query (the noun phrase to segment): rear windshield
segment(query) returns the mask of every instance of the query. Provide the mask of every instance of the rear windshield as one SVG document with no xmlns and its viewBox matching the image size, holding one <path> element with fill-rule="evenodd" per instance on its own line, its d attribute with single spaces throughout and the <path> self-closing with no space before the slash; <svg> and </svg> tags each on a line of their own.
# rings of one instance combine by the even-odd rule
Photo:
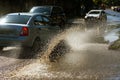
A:
<svg viewBox="0 0 120 80">
<path fill-rule="evenodd" d="M 8 15 L 6 16 L 0 20 L 0 23 L 9 23 L 22 24 L 27 24 L 27 23 L 29 20 L 31 16 L 21 15 Z"/>
<path fill-rule="evenodd" d="M 33 13 L 41 13 L 47 15 L 51 14 L 50 13 L 51 8 L 49 7 L 38 7 L 40 8 L 35 7 L 31 9 L 30 12 Z"/>
</svg>

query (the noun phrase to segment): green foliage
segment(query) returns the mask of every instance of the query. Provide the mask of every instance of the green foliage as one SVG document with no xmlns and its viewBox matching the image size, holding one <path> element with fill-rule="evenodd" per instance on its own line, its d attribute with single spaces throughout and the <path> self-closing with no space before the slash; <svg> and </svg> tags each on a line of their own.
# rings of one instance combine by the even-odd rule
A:
<svg viewBox="0 0 120 80">
<path fill-rule="evenodd" d="M 113 5 L 120 5 L 120 0 L 93 0 L 93 2 L 97 5 L 98 5 L 102 3 L 112 6 Z"/>
<path fill-rule="evenodd" d="M 96 5 L 100 5 L 98 4 L 102 2 L 101 0 L 93 0 L 93 1 Z"/>
</svg>

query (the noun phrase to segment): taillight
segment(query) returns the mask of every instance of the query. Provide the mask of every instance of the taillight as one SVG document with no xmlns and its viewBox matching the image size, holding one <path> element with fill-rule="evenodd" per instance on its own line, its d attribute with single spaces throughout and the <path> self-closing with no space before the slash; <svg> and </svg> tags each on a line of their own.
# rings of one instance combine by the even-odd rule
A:
<svg viewBox="0 0 120 80">
<path fill-rule="evenodd" d="M 28 27 L 22 27 L 22 29 L 20 33 L 20 36 L 28 36 L 29 32 Z"/>
</svg>

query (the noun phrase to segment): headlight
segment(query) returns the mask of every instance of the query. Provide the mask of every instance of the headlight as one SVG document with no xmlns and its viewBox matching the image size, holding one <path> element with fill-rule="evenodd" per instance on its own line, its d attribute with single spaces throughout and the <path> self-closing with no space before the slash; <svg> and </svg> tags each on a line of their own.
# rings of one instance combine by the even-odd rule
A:
<svg viewBox="0 0 120 80">
<path fill-rule="evenodd" d="M 84 17 L 87 18 L 87 16 Z"/>
</svg>

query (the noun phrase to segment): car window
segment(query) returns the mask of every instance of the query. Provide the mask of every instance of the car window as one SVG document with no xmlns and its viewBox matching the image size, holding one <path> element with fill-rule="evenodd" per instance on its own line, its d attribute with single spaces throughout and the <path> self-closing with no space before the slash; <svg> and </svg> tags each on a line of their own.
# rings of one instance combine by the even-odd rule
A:
<svg viewBox="0 0 120 80">
<path fill-rule="evenodd" d="M 42 17 L 40 16 L 36 16 L 35 20 L 38 21 L 42 21 Z"/>
<path fill-rule="evenodd" d="M 103 14 L 106 14 L 104 13 L 106 12 L 102 11 Z"/>
<path fill-rule="evenodd" d="M 34 25 L 43 25 L 43 22 L 42 24 L 43 20 L 41 16 L 36 16 L 34 20 Z"/>
<path fill-rule="evenodd" d="M 64 13 L 63 12 L 63 11 L 60 7 L 56 7 L 57 9 L 58 14 Z"/>
<path fill-rule="evenodd" d="M 6 16 L 0 20 L 1 23 L 9 23 L 22 24 L 27 24 L 27 23 L 29 20 L 31 16 L 23 15 L 8 15 Z"/>
<path fill-rule="evenodd" d="M 46 17 L 42 17 L 44 22 L 48 22 L 46 23 L 50 22 L 50 19 Z"/>
<path fill-rule="evenodd" d="M 61 8 L 57 7 L 54 7 L 53 10 L 53 14 L 61 14 L 62 12 Z"/>
<path fill-rule="evenodd" d="M 97 11 L 93 11 L 95 12 L 91 12 L 88 14 L 99 14 L 101 12 Z"/>
<path fill-rule="evenodd" d="M 29 11 L 32 13 L 40 13 L 44 14 L 49 15 L 50 13 L 51 8 L 49 7 L 37 7 L 39 8 L 35 7 Z"/>
</svg>

